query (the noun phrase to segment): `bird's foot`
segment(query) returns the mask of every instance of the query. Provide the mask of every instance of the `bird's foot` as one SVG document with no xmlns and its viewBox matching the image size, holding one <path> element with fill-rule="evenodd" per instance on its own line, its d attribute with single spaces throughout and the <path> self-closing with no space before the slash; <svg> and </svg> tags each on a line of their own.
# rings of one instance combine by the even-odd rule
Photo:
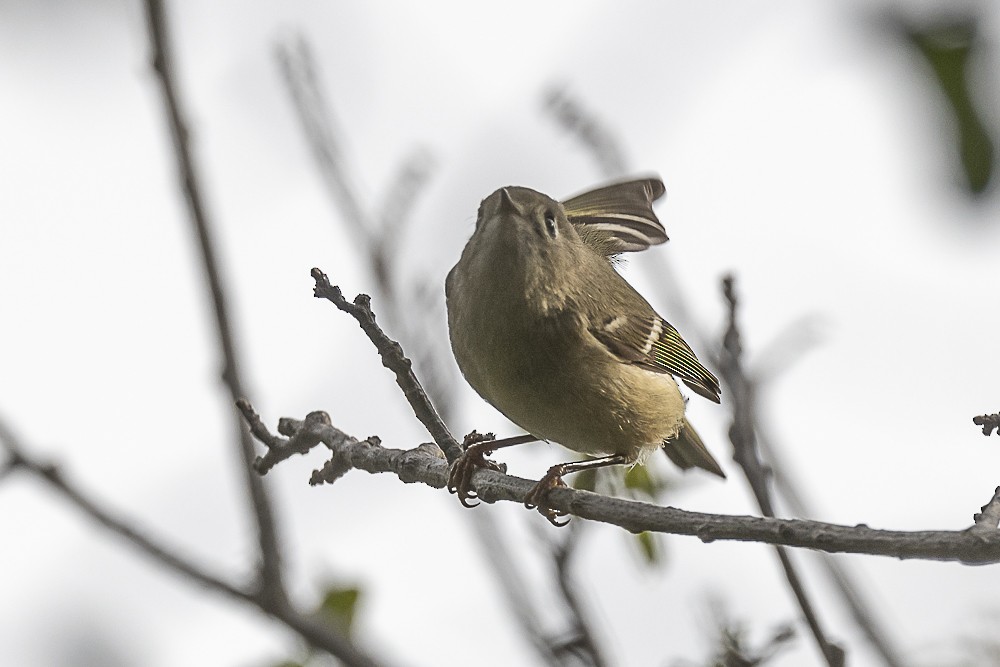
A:
<svg viewBox="0 0 1000 667">
<path fill-rule="evenodd" d="M 493 470 L 502 473 L 506 472 L 506 467 L 486 458 L 495 450 L 493 446 L 496 437 L 493 433 L 481 434 L 474 430 L 465 437 L 462 446 L 464 451 L 461 457 L 455 460 L 451 467 L 447 487 L 450 493 L 457 494 L 461 503 L 464 507 L 471 508 L 479 504 L 479 502 L 469 503 L 478 497 L 475 491 L 471 487 L 471 480 L 477 469 L 482 468 Z"/>
<path fill-rule="evenodd" d="M 551 467 L 541 479 L 525 496 L 525 507 L 529 509 L 537 509 L 553 526 L 562 527 L 569 523 L 569 519 L 558 521 L 562 517 L 567 516 L 567 512 L 548 507 L 545 502 L 547 494 L 553 489 L 567 486 L 561 476 L 566 473 L 565 464 L 560 464 Z"/>
</svg>

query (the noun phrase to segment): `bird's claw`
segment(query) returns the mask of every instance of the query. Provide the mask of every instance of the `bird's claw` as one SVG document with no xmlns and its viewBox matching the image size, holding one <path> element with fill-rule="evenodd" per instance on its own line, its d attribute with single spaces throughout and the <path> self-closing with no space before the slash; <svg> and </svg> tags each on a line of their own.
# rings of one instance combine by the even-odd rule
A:
<svg viewBox="0 0 1000 667">
<path fill-rule="evenodd" d="M 545 501 L 548 494 L 553 489 L 567 486 L 562 479 L 564 472 L 563 465 L 557 465 L 550 468 L 546 474 L 532 488 L 525 496 L 524 504 L 527 509 L 535 509 L 553 525 L 557 527 L 563 527 L 569 523 L 569 519 L 559 522 L 559 518 L 569 515 L 564 511 L 555 509 L 546 505 Z"/>
<path fill-rule="evenodd" d="M 478 497 L 476 493 L 471 487 L 471 480 L 477 469 L 482 468 L 494 470 L 502 473 L 506 471 L 505 467 L 485 457 L 493 452 L 489 445 L 496 437 L 493 433 L 481 434 L 474 430 L 465 437 L 462 445 L 464 452 L 451 466 L 447 487 L 450 493 L 457 494 L 462 505 L 467 508 L 475 507 L 479 502 L 468 502 Z"/>
</svg>

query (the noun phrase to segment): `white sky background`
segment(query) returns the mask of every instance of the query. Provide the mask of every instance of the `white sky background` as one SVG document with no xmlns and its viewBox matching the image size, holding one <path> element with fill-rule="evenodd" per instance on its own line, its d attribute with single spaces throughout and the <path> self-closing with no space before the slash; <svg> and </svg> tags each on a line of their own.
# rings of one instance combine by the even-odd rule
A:
<svg viewBox="0 0 1000 667">
<path fill-rule="evenodd" d="M 649 278 L 663 262 L 679 277 L 694 319 L 677 326 L 716 335 L 724 323 L 719 276 L 736 272 L 749 359 L 794 322 L 808 316 L 821 341 L 771 385 L 765 414 L 820 520 L 901 529 L 963 529 L 1000 481 L 1000 451 L 971 422 L 972 415 L 997 411 L 997 204 L 970 205 L 955 186 L 950 143 L 912 55 L 874 28 L 868 3 L 499 3 L 284 3 L 170 3 L 169 14 L 192 136 L 216 233 L 252 400 L 268 422 L 325 408 L 339 427 L 360 438 L 377 432 L 388 447 L 408 448 L 427 439 L 354 321 L 311 296 L 310 267 L 320 266 L 351 295 L 373 287 L 322 188 L 273 60 L 274 40 L 300 30 L 311 40 L 359 186 L 369 201 L 381 201 L 402 159 L 423 145 L 437 165 L 407 228 L 404 274 L 442 281 L 470 234 L 478 201 L 500 185 L 521 183 L 562 198 L 602 180 L 590 157 L 541 110 L 546 86 L 560 82 L 615 131 L 636 171 L 661 173 L 669 194 L 658 209 L 672 239 L 668 245 L 631 260 L 626 273 L 673 320 Z M 255 544 L 244 510 L 212 321 L 176 174 L 161 101 L 147 62 L 147 38 L 139 3 L 26 1 L 0 4 L 0 410 L 36 452 L 62 463 L 68 476 L 122 514 L 221 571 L 244 572 Z M 464 665 L 463 650 L 476 650 L 479 664 L 524 664 L 534 657 L 512 625 L 459 502 L 445 492 L 355 472 L 328 488 L 306 486 L 318 455 L 281 464 L 270 475 L 295 590 L 307 601 L 329 579 L 364 586 L 359 630 L 385 658 L 407 665 Z M 0 664 L 70 664 L 88 643 L 105 636 L 123 665 L 262 665 L 290 654 L 295 638 L 257 613 L 165 574 L 30 479 L 19 475 L 0 481 Z M 716 594 L 760 636 L 798 615 L 769 548 L 668 539 L 668 567 L 644 569 L 617 528 L 590 529 L 575 569 L 612 660 L 621 665 L 659 665 L 706 656 L 712 626 L 705 598 Z M 994 637 L 1000 582 L 996 569 L 846 556 L 912 664 L 943 664 L 969 636 Z M 693 474 L 668 502 L 687 509 L 737 514 L 756 513 L 725 437 L 728 411 L 694 398 L 691 413 L 731 477 L 725 484 Z M 533 585 L 543 592 L 551 581 L 518 505 L 489 508 L 508 528 L 509 544 Z M 831 636 L 847 645 L 852 665 L 876 663 L 820 577 L 808 576 Z M 552 463 L 573 458 L 556 445 L 537 445 L 501 454 L 514 474 L 536 478 Z M 465 387 L 466 404 L 452 429 L 514 431 Z M 797 646 L 775 665 L 812 664 L 816 654 L 802 626 Z M 444 337 L 443 312 L 413 314 Z M 796 561 L 814 574 L 809 553 L 795 552 Z"/>
</svg>

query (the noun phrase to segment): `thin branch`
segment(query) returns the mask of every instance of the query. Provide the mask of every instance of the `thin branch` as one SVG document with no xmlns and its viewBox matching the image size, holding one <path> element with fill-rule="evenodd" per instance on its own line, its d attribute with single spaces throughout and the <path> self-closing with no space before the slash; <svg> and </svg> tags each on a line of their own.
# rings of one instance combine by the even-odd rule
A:
<svg viewBox="0 0 1000 667">
<path fill-rule="evenodd" d="M 250 604 L 278 620 L 301 636 L 309 645 L 328 652 L 351 667 L 372 667 L 383 663 L 368 656 L 335 629 L 321 625 L 303 616 L 288 604 L 287 600 L 274 598 L 254 585 L 243 587 L 180 555 L 177 549 L 166 545 L 142 531 L 138 526 L 118 517 L 99 502 L 69 481 L 56 466 L 31 456 L 10 428 L 0 419 L 0 447 L 6 449 L 16 470 L 27 472 L 42 481 L 85 515 L 113 534 L 123 539 L 158 564 L 208 589 L 242 602 Z"/>
<path fill-rule="evenodd" d="M 1000 436 L 1000 413 L 994 414 L 975 416 L 973 419 L 974 424 L 982 426 L 983 435 L 990 436 L 995 429 Z"/>
<path fill-rule="evenodd" d="M 339 309 L 353 316 L 379 352 L 383 365 L 395 374 L 396 380 L 419 420 L 446 456 L 449 462 L 456 460 L 462 453 L 461 447 L 449 431 L 424 391 L 412 370 L 412 365 L 399 344 L 384 333 L 375 321 L 375 317 L 370 307 L 370 296 L 358 295 L 353 302 L 346 301 L 339 287 L 331 285 L 327 276 L 319 268 L 313 268 L 311 274 L 316 283 L 314 296 L 331 301 Z"/>
<path fill-rule="evenodd" d="M 621 146 L 608 125 L 587 109 L 563 87 L 553 85 L 545 94 L 544 105 L 559 125 L 579 142 L 597 162 L 599 169 L 605 176 L 616 177 L 624 173 L 626 161 Z"/>
<path fill-rule="evenodd" d="M 361 203 L 349 176 L 351 171 L 344 162 L 343 149 L 339 144 L 333 128 L 333 116 L 322 90 L 318 84 L 314 58 L 308 43 L 301 35 L 276 46 L 276 54 L 287 89 L 293 100 L 295 109 L 306 135 L 308 146 L 312 150 L 327 189 L 335 203 L 343 212 L 344 223 L 357 235 L 367 248 L 371 246 L 373 238 L 376 234 L 372 218 Z"/>
<path fill-rule="evenodd" d="M 848 609 L 853 620 L 888 667 L 902 667 L 903 663 L 899 651 L 882 621 L 876 613 L 856 579 L 848 569 L 848 564 L 827 553 L 817 552 L 817 556 L 821 565 L 835 585 L 835 589 Z M 781 458 L 775 455 L 776 448 L 772 446 L 758 418 L 756 425 L 758 444 L 768 464 L 775 487 L 788 506 L 793 515 L 801 517 L 816 515 L 811 510 L 786 471 Z"/>
<path fill-rule="evenodd" d="M 589 621 L 582 602 L 579 598 L 571 572 L 572 562 L 581 535 L 582 525 L 571 523 L 569 532 L 564 539 L 553 547 L 553 559 L 560 591 L 572 613 L 572 618 L 576 619 L 570 639 L 559 647 L 564 651 L 571 652 L 595 667 L 604 667 L 607 663 L 603 656 L 599 645 L 591 629 L 593 623 Z"/>
<path fill-rule="evenodd" d="M 188 141 L 189 136 L 175 80 L 175 70 L 162 0 L 146 0 L 145 7 L 152 53 L 152 65 L 162 90 L 164 105 L 174 146 L 178 172 L 187 201 L 189 217 L 198 239 L 205 276 L 211 292 L 219 343 L 224 361 L 222 377 L 234 401 L 245 394 L 224 290 L 210 225 L 201 193 L 200 181 Z M 255 457 L 253 441 L 242 420 L 234 413 L 239 453 L 243 464 L 241 470 L 256 522 L 259 552 L 258 576 L 260 588 L 277 601 L 286 596 L 282 578 L 281 558 L 272 507 L 261 478 L 251 468 Z"/>
<path fill-rule="evenodd" d="M 350 176 L 353 172 L 338 138 L 342 133 L 336 131 L 333 115 L 317 76 L 315 59 L 305 38 L 298 36 L 277 45 L 276 52 L 283 79 L 332 202 L 341 212 L 345 225 L 359 241 L 381 292 L 381 296 L 390 306 L 387 311 L 392 322 L 401 321 L 398 310 L 400 298 L 392 268 L 402 231 L 418 195 L 427 183 L 433 162 L 425 149 L 418 150 L 405 161 L 394 179 L 378 214 L 374 213 L 374 207 L 365 206 L 356 186 Z"/>
<path fill-rule="evenodd" d="M 671 534 L 695 536 L 707 543 L 720 540 L 763 543 L 806 548 L 832 553 L 854 553 L 908 559 L 951 561 L 972 565 L 1000 563 L 1000 531 L 963 530 L 955 531 L 899 531 L 874 529 L 865 525 L 849 526 L 806 520 L 698 513 L 562 487 L 552 490 L 547 498 L 552 507 L 583 518 L 619 526 L 635 534 L 645 530 Z M 372 473 L 392 473 L 406 483 L 419 482 L 435 488 L 445 488 L 450 466 L 434 448 L 423 446 L 409 450 L 388 449 L 371 442 L 348 437 L 337 446 L 338 454 L 354 468 Z M 520 503 L 537 482 L 482 468 L 473 477 L 478 499 L 488 503 L 507 501 Z M 341 440 L 340 431 L 326 427 L 332 431 L 321 439 L 323 443 Z M 284 423 L 294 432 L 304 421 L 285 418 Z"/>
<path fill-rule="evenodd" d="M 1000 528 L 1000 487 L 997 487 L 993 496 L 989 502 L 981 508 L 981 512 L 974 515 L 975 528 L 994 530 Z"/>
<path fill-rule="evenodd" d="M 514 562 L 509 550 L 509 540 L 504 539 L 490 512 L 477 512 L 471 523 L 480 540 L 483 553 L 492 566 L 510 610 L 510 614 L 546 665 L 559 665 L 562 657 L 556 655 L 554 643 L 542 630 L 542 623 L 530 599 L 524 580 L 514 568 Z"/>
<path fill-rule="evenodd" d="M 403 232 L 412 214 L 417 197 L 425 188 L 430 178 L 434 163 L 433 158 L 426 149 L 417 149 L 400 166 L 385 195 L 380 207 L 378 216 L 380 232 L 372 240 L 371 267 L 378 283 L 384 289 L 390 289 L 394 283 L 392 267 L 403 236 Z"/>
<path fill-rule="evenodd" d="M 750 485 L 762 513 L 766 517 L 774 517 L 775 513 L 770 495 L 766 469 L 759 456 L 755 432 L 755 388 L 743 370 L 741 337 L 737 323 L 736 313 L 738 302 L 734 288 L 734 278 L 730 276 L 723 280 L 724 293 L 729 306 L 729 323 L 723 339 L 723 362 L 720 368 L 721 374 L 727 385 L 734 415 L 729 435 L 734 447 L 734 459 L 740 466 Z M 822 655 L 830 667 L 844 667 L 845 653 L 842 647 L 828 640 L 803 583 L 786 550 L 776 546 L 776 552 L 789 585 Z"/>
</svg>

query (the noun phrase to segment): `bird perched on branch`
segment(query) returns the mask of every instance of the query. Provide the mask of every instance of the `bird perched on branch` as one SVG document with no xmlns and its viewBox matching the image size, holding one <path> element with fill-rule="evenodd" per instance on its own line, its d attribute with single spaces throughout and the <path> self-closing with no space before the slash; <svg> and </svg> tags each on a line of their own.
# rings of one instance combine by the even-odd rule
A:
<svg viewBox="0 0 1000 667">
<path fill-rule="evenodd" d="M 620 253 L 640 251 L 668 240 L 651 204 L 666 192 L 658 177 L 610 184 L 560 202 L 529 188 L 511 186 L 499 189 L 481 202 L 474 232 L 445 284 L 451 345 L 462 374 L 481 397 L 530 434 L 498 441 L 474 435 L 467 438 L 465 454 L 453 465 L 448 486 L 467 507 L 472 497 L 471 478 L 477 467 L 498 467 L 485 457 L 500 448 L 539 439 L 548 440 L 595 458 L 553 466 L 524 499 L 529 508 L 536 507 L 556 526 L 564 513 L 545 506 L 546 493 L 563 484 L 563 474 L 612 465 L 637 463 L 660 447 L 681 468 L 699 467 L 724 478 L 723 471 L 684 416 L 686 403 L 675 378 L 703 397 L 719 403 L 721 386 L 675 329 L 614 269 L 613 258 Z"/>
</svg>

